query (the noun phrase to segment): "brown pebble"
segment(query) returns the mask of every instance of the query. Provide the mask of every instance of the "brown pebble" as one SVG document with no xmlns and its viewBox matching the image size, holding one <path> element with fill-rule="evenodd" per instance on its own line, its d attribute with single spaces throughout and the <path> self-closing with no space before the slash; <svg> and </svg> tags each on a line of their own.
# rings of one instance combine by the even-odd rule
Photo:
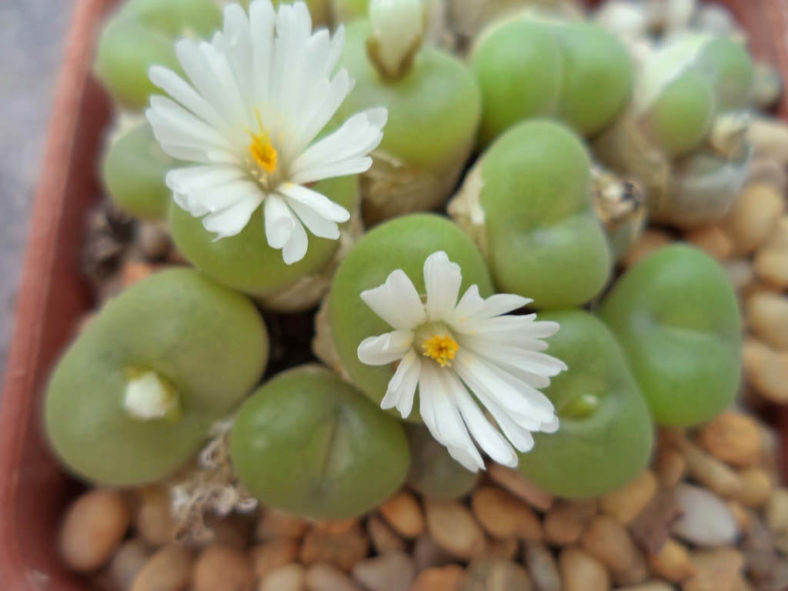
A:
<svg viewBox="0 0 788 591">
<path fill-rule="evenodd" d="M 488 468 L 488 474 L 495 482 L 516 496 L 525 501 L 537 510 L 546 511 L 552 506 L 554 499 L 552 495 L 542 490 L 537 487 L 516 470 L 498 464 L 492 463 Z"/>
<path fill-rule="evenodd" d="M 755 157 L 763 157 L 779 162 L 784 166 L 788 165 L 788 125 L 779 119 L 767 117 L 756 117 L 751 121 L 747 131 L 747 136 L 752 145 Z"/>
<path fill-rule="evenodd" d="M 255 580 L 255 574 L 252 568 L 252 564 L 247 554 L 235 548 L 218 544 L 211 544 L 203 550 L 195 563 L 192 582 L 193 591 L 251 591 Z"/>
<path fill-rule="evenodd" d="M 577 541 L 590 521 L 597 511 L 597 500 L 565 500 L 557 503 L 546 515 L 544 521 L 544 528 L 545 538 L 549 543 L 560 546 L 569 545 Z"/>
<path fill-rule="evenodd" d="M 306 582 L 306 570 L 301 564 L 289 564 L 273 570 L 263 579 L 259 583 L 257 591 L 307 591 Z"/>
<path fill-rule="evenodd" d="M 752 295 L 746 300 L 745 309 L 746 321 L 753 334 L 767 344 L 779 350 L 788 350 L 788 296 L 772 291 L 762 291 Z"/>
<path fill-rule="evenodd" d="M 685 546 L 673 539 L 669 539 L 656 554 L 650 555 L 648 558 L 649 565 L 653 573 L 666 580 L 678 583 L 694 575 L 696 570 L 690 560 L 689 553 Z"/>
<path fill-rule="evenodd" d="M 649 504 L 656 494 L 657 486 L 657 480 L 653 472 L 644 469 L 634 480 L 620 488 L 605 495 L 600 498 L 600 509 L 605 513 L 614 517 L 624 524 L 628 524 L 633 521 L 642 510 Z"/>
<path fill-rule="evenodd" d="M 306 520 L 300 517 L 288 514 L 275 510 L 267 510 L 261 517 L 257 524 L 255 531 L 255 539 L 259 541 L 266 541 L 282 537 L 298 539 L 302 538 L 309 526 Z"/>
<path fill-rule="evenodd" d="M 352 573 L 355 579 L 370 591 L 408 591 L 413 583 L 416 573 L 413 558 L 402 552 L 390 552 L 384 555 L 360 561 L 354 567 Z"/>
<path fill-rule="evenodd" d="M 382 554 L 392 551 L 404 551 L 406 547 L 405 543 L 383 519 L 376 515 L 371 515 L 367 521 L 366 526 L 369 537 L 374 548 L 378 554 Z"/>
<path fill-rule="evenodd" d="M 744 189 L 732 206 L 721 225 L 736 254 L 743 255 L 750 254 L 765 243 L 770 238 L 785 207 L 782 197 L 776 188 L 769 184 L 759 183 L 750 183 Z"/>
<path fill-rule="evenodd" d="M 711 256 L 719 261 L 723 261 L 729 258 L 733 251 L 733 243 L 731 239 L 719 225 L 715 224 L 710 224 L 689 231 L 685 235 L 686 240 L 693 244 L 700 249 L 705 251 Z"/>
<path fill-rule="evenodd" d="M 316 521 L 313 525 L 313 528 L 321 532 L 332 534 L 345 534 L 356 528 L 360 522 L 358 518 L 349 518 L 345 519 Z"/>
<path fill-rule="evenodd" d="M 771 494 L 773 486 L 772 480 L 769 474 L 764 469 L 757 467 L 744 469 L 740 472 L 739 477 L 742 484 L 738 499 L 745 507 L 758 508 L 764 505 L 768 500 Z"/>
<path fill-rule="evenodd" d="M 688 443 L 683 450 L 689 473 L 696 481 L 712 491 L 725 498 L 733 498 L 739 495 L 741 488 L 741 482 L 736 471 L 715 457 L 693 444 Z"/>
<path fill-rule="evenodd" d="M 157 486 L 142 488 L 139 492 L 140 501 L 134 516 L 134 527 L 141 538 L 147 543 L 153 546 L 161 546 L 174 541 L 175 527 L 170 511 L 170 498 L 168 493 L 164 488 Z"/>
<path fill-rule="evenodd" d="M 193 556 L 187 549 L 175 544 L 165 546 L 153 555 L 135 578 L 131 591 L 182 591 L 191 581 L 193 566 Z"/>
<path fill-rule="evenodd" d="M 346 533 L 331 533 L 313 529 L 308 532 L 304 538 L 300 554 L 301 562 L 307 565 L 318 563 L 325 563 L 335 566 L 340 569 L 349 572 L 356 563 L 366 557 L 369 547 L 369 541 L 358 525 Z"/>
<path fill-rule="evenodd" d="M 451 554 L 464 559 L 469 559 L 481 554 L 485 548 L 485 539 L 483 531 L 474 519 L 470 511 L 463 505 L 455 501 L 448 501 L 426 500 L 425 505 L 427 527 L 431 536 L 438 545 Z"/>
<path fill-rule="evenodd" d="M 152 553 L 149 547 L 141 539 L 132 539 L 125 542 L 117 549 L 110 562 L 108 568 L 109 579 L 111 580 L 113 588 L 124 591 L 131 588 L 133 582 L 139 572 L 147 562 Z"/>
<path fill-rule="evenodd" d="M 600 561 L 610 570 L 613 579 L 618 585 L 635 584 L 644 581 L 648 575 L 644 557 L 636 547 L 626 528 L 616 519 L 607 515 L 598 515 L 591 522 L 583 534 L 580 542 L 582 547 L 586 552 Z"/>
<path fill-rule="evenodd" d="M 521 500 L 505 490 L 495 487 L 485 486 L 475 490 L 472 497 L 472 510 L 478 521 L 491 536 L 499 538 L 517 538 L 531 540 L 541 540 L 543 533 L 539 519 L 531 508 Z"/>
<path fill-rule="evenodd" d="M 532 591 L 533 587 L 527 572 L 518 564 L 504 560 L 484 560 L 474 560 L 469 566 L 466 572 L 466 577 L 461 587 L 461 591 Z"/>
<path fill-rule="evenodd" d="M 671 447 L 661 447 L 658 451 L 655 467 L 656 473 L 661 485 L 667 488 L 673 488 L 683 479 L 687 471 L 687 463 L 682 453 L 676 449 Z"/>
<path fill-rule="evenodd" d="M 415 541 L 413 549 L 413 554 L 418 572 L 428 568 L 436 567 L 445 565 L 453 561 L 454 557 L 440 546 L 428 534 L 424 534 Z"/>
<path fill-rule="evenodd" d="M 299 542 L 293 539 L 283 538 L 274 540 L 252 547 L 249 552 L 254 573 L 259 578 L 263 578 L 271 571 L 285 565 L 296 561 L 299 555 Z"/>
<path fill-rule="evenodd" d="M 249 548 L 253 525 L 247 516 L 236 514 L 230 514 L 222 517 L 209 513 L 205 518 L 205 523 L 208 528 L 213 534 L 213 542 L 216 543 L 229 546 L 241 550 L 246 550 Z"/>
<path fill-rule="evenodd" d="M 60 552 L 67 565 L 75 571 L 90 571 L 98 569 L 110 559 L 124 537 L 130 523 L 130 512 L 122 495 L 116 491 L 96 489 L 88 492 L 77 498 L 67 510 L 60 534 Z"/>
<path fill-rule="evenodd" d="M 465 570 L 461 567 L 454 564 L 445 566 L 429 568 L 421 572 L 416 579 L 410 591 L 460 591 L 465 578 Z"/>
<path fill-rule="evenodd" d="M 610 577 L 604 566 L 594 558 L 579 548 L 572 546 L 567 546 L 560 552 L 559 564 L 562 580 L 564 584 L 563 591 L 608 591 L 611 587 Z"/>
<path fill-rule="evenodd" d="M 673 591 L 674 587 L 667 583 L 660 581 L 650 581 L 636 585 L 615 588 L 618 591 Z"/>
<path fill-rule="evenodd" d="M 738 500 L 727 500 L 726 505 L 735 522 L 737 529 L 741 532 L 748 532 L 750 525 L 750 513 Z"/>
<path fill-rule="evenodd" d="M 696 552 L 691 555 L 691 560 L 696 570 L 696 574 L 684 582 L 682 587 L 683 591 L 736 591 L 736 585 L 745 562 L 740 552 L 731 548 L 720 548 L 718 549 Z"/>
<path fill-rule="evenodd" d="M 762 396 L 772 402 L 779 404 L 788 403 L 788 352 L 777 352 L 764 344 L 754 339 L 746 339 L 743 345 L 743 366 L 745 375 L 749 384 Z"/>
<path fill-rule="evenodd" d="M 531 577 L 535 591 L 561 591 L 561 580 L 557 564 L 552 552 L 543 543 L 535 542 L 525 542 L 523 550 L 523 561 Z"/>
<path fill-rule="evenodd" d="M 491 559 L 512 560 L 516 557 L 518 549 L 518 541 L 514 538 L 490 538 L 487 542 L 484 550 L 478 556 L 479 559 Z"/>
<path fill-rule="evenodd" d="M 321 563 L 317 563 L 309 566 L 306 571 L 306 586 L 309 591 L 362 591 L 362 588 L 345 573 L 331 564 Z"/>
<path fill-rule="evenodd" d="M 669 235 L 664 232 L 653 229 L 646 229 L 638 240 L 628 251 L 623 260 L 625 267 L 629 268 L 645 256 L 658 248 L 669 244 L 673 241 Z"/>
<path fill-rule="evenodd" d="M 401 490 L 382 504 L 379 508 L 380 513 L 393 528 L 401 535 L 407 538 L 414 538 L 420 535 L 424 531 L 425 523 L 423 515 L 417 499 L 413 494 L 405 490 Z"/>
<path fill-rule="evenodd" d="M 735 411 L 725 411 L 699 429 L 697 436 L 699 444 L 716 457 L 725 462 L 740 467 L 754 466 L 761 461 L 761 439 L 760 428 L 756 420 L 749 415 Z"/>
<path fill-rule="evenodd" d="M 771 495 L 765 507 L 765 515 L 767 526 L 772 532 L 779 533 L 788 533 L 788 488 L 781 487 L 774 490 Z"/>
<path fill-rule="evenodd" d="M 769 240 L 755 255 L 753 264 L 756 275 L 765 283 L 776 289 L 781 290 L 788 288 L 788 215 L 783 215 L 778 222 L 773 234 Z"/>
</svg>

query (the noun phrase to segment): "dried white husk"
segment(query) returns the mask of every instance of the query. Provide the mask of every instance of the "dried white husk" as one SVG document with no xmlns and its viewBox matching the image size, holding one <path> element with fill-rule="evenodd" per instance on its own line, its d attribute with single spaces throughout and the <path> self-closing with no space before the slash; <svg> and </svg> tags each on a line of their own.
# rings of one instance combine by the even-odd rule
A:
<svg viewBox="0 0 788 591">
<path fill-rule="evenodd" d="M 330 288 L 333 277 L 339 264 L 353 245 L 363 233 L 364 230 L 360 212 L 357 206 L 351 213 L 351 218 L 341 229 L 337 248 L 331 260 L 325 267 L 315 274 L 305 276 L 293 283 L 279 290 L 255 298 L 265 309 L 285 313 L 301 312 L 314 308 L 320 301 Z"/>
<path fill-rule="evenodd" d="M 449 168 L 437 172 L 429 171 L 409 165 L 398 158 L 381 150 L 372 153 L 373 163 L 369 170 L 361 175 L 362 212 L 365 225 L 371 226 L 391 218 L 414 212 L 434 210 L 443 204 L 458 180 L 464 165 L 463 161 L 453 162 Z"/>
<path fill-rule="evenodd" d="M 647 209 L 644 194 L 638 183 L 634 180 L 622 178 L 598 165 L 593 165 L 591 170 L 592 200 L 595 213 L 605 228 L 615 259 L 620 261 L 642 234 L 647 220 Z"/>
<path fill-rule="evenodd" d="M 483 187 L 482 170 L 483 162 L 480 158 L 467 174 L 463 183 L 459 190 L 448 203 L 447 210 L 449 215 L 465 232 L 473 241 L 485 257 L 489 254 L 488 239 L 486 227 L 486 216 L 480 202 L 480 194 Z"/>
</svg>

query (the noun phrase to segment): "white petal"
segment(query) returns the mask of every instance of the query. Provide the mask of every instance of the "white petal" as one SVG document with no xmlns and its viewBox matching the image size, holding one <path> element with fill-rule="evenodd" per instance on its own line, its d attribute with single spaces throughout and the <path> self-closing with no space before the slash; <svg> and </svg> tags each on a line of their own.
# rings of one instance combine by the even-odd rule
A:
<svg viewBox="0 0 788 591">
<path fill-rule="evenodd" d="M 303 186 L 288 182 L 280 185 L 276 190 L 291 199 L 299 202 L 313 210 L 322 217 L 330 221 L 337 222 L 345 222 L 349 220 L 350 214 L 345 208 L 331 200 L 324 195 L 320 193 Z"/>
<path fill-rule="evenodd" d="M 423 271 L 427 297 L 426 308 L 428 319 L 432 321 L 441 320 L 450 316 L 456 306 L 462 279 L 461 268 L 455 263 L 451 262 L 445 252 L 440 251 L 432 254 L 425 260 Z"/>
<path fill-rule="evenodd" d="M 411 347 L 413 340 L 413 332 L 405 330 L 395 331 L 364 339 L 359 346 L 357 352 L 358 357 L 361 362 L 368 365 L 386 365 L 398 360 L 402 359 Z"/>
<path fill-rule="evenodd" d="M 316 236 L 327 239 L 336 240 L 340 238 L 340 231 L 338 226 L 335 222 L 329 221 L 322 217 L 312 209 L 294 200 L 286 199 L 287 205 L 291 208 L 298 218 L 309 231 Z"/>
<path fill-rule="evenodd" d="M 166 92 L 174 99 L 187 109 L 217 130 L 222 130 L 226 124 L 213 106 L 195 91 L 193 87 L 183 80 L 179 75 L 164 67 L 155 65 L 150 68 L 149 77 L 154 84 Z"/>
<path fill-rule="evenodd" d="M 421 369 L 421 361 L 418 354 L 410 349 L 402 359 L 388 385 L 386 394 L 381 402 L 381 408 L 386 409 L 396 407 L 404 419 L 411 413 L 417 385 Z"/>
<path fill-rule="evenodd" d="M 308 238 L 303 226 L 300 222 L 297 221 L 290 238 L 284 246 L 282 252 L 284 262 L 288 265 L 293 264 L 303 259 L 306 254 L 308 247 Z"/>
<path fill-rule="evenodd" d="M 202 219 L 203 226 L 209 231 L 217 234 L 216 239 L 233 236 L 241 232 L 248 223 L 252 214 L 260 204 L 261 200 L 259 195 L 250 194 L 247 198 L 241 200 L 226 209 L 210 214 Z"/>
<path fill-rule="evenodd" d="M 246 176 L 242 170 L 234 166 L 224 165 L 205 165 L 203 166 L 192 166 L 169 170 L 166 176 L 166 184 L 173 191 L 179 193 L 187 193 L 197 189 L 211 187 L 242 179 Z"/>
<path fill-rule="evenodd" d="M 426 319 L 423 305 L 415 287 L 403 270 L 399 269 L 392 272 L 387 278 L 384 284 L 372 289 L 364 291 L 360 295 L 363 301 L 381 318 L 391 326 L 398 329 L 411 329 L 423 323 Z"/>
<path fill-rule="evenodd" d="M 265 199 L 264 206 L 264 222 L 267 241 L 272 248 L 281 249 L 290 239 L 298 222 L 293 213 L 283 200 L 274 195 L 270 195 Z"/>
</svg>

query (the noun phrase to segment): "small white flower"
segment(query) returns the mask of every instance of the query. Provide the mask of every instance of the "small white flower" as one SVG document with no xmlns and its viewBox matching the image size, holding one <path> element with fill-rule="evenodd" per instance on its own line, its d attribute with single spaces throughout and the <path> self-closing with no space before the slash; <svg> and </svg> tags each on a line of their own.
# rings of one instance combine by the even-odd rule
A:
<svg viewBox="0 0 788 591">
<path fill-rule="evenodd" d="M 353 87 L 346 69 L 335 72 L 345 39 L 341 28 L 331 37 L 325 28 L 312 33 L 309 11 L 304 3 L 284 4 L 275 12 L 270 0 L 253 0 L 248 14 L 235 2 L 225 7 L 223 31 L 216 33 L 210 43 L 183 39 L 176 44 L 176 53 L 188 81 L 167 68 L 155 66 L 150 69 L 150 80 L 172 97 L 153 96 L 146 115 L 160 144 L 169 155 L 197 165 L 171 170 L 165 179 L 178 205 L 196 217 L 202 217 L 204 227 L 220 238 L 239 234 L 262 203 L 268 245 L 281 250 L 287 265 L 303 259 L 309 245 L 304 227 L 317 236 L 334 240 L 340 236 L 337 224 L 349 220 L 349 211 L 307 186 L 319 180 L 365 172 L 372 163 L 368 154 L 380 143 L 387 116 L 386 108 L 373 108 L 350 117 L 339 129 L 316 140 Z"/>
<path fill-rule="evenodd" d="M 384 69 L 389 75 L 394 76 L 399 72 L 402 62 L 420 45 L 424 27 L 424 11 L 421 0 L 370 0 L 369 16 L 374 37 L 378 44 L 378 55 Z"/>
<path fill-rule="evenodd" d="M 360 294 L 365 303 L 395 330 L 365 339 L 358 347 L 358 358 L 368 366 L 399 363 L 380 406 L 385 409 L 396 407 L 404 419 L 410 414 L 418 386 L 422 419 L 434 438 L 446 447 L 451 455 L 470 471 L 484 468 L 484 462 L 471 437 L 494 461 L 507 466 L 517 466 L 518 458 L 511 445 L 521 452 L 528 452 L 534 445 L 532 432 L 555 432 L 559 425 L 553 404 L 538 388 L 548 387 L 551 378 L 567 368 L 563 362 L 542 352 L 548 347 L 543 339 L 557 332 L 559 325 L 553 322 L 535 320 L 535 315 L 506 315 L 532 301 L 517 295 L 499 294 L 483 299 L 476 285 L 471 286 L 458 301 L 462 278 L 460 267 L 442 251 L 431 254 L 424 263 L 425 298 L 421 297 L 409 277 L 400 269 L 391 273 L 384 284 Z M 489 422 L 477 401 L 489 412 L 504 435 Z"/>
</svg>

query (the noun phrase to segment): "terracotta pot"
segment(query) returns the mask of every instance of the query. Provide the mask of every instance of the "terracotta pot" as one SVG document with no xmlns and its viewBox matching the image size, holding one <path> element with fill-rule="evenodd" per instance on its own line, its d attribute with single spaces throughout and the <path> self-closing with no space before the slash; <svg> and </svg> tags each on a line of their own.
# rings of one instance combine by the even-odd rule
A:
<svg viewBox="0 0 788 591">
<path fill-rule="evenodd" d="M 56 359 L 73 335 L 82 315 L 92 307 L 91 294 L 79 271 L 86 214 L 102 193 L 97 178 L 97 160 L 110 114 L 110 102 L 90 74 L 94 42 L 104 14 L 115 4 L 115 0 L 77 0 L 65 59 L 58 86 L 54 112 L 37 192 L 12 348 L 10 353 L 0 416 L 0 588 L 4 591 L 81 591 L 87 588 L 85 582 L 67 572 L 57 556 L 56 534 L 62 509 L 79 487 L 59 467 L 49 451 L 41 430 L 40 396 Z M 783 0 L 730 0 L 726 3 L 751 35 L 754 53 L 780 66 L 788 80 L 788 4 Z"/>
</svg>

